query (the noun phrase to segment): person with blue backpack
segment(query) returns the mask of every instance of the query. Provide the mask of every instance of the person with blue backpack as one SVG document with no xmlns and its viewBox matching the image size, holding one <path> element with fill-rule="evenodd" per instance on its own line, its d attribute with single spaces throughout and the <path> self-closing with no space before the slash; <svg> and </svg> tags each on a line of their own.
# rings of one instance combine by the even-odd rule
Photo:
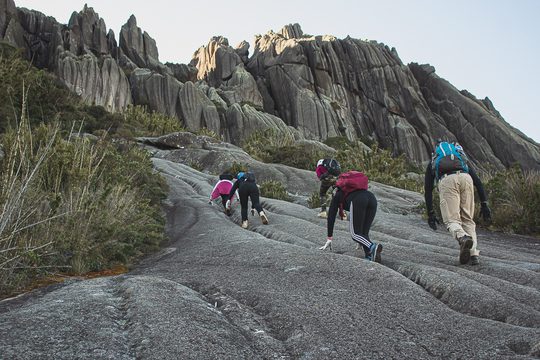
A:
<svg viewBox="0 0 540 360">
<path fill-rule="evenodd" d="M 239 172 L 236 178 L 237 178 L 230 191 L 229 195 L 229 199 L 232 199 L 237 189 L 241 207 L 241 212 L 242 228 L 247 229 L 248 225 L 248 197 L 251 201 L 252 207 L 252 216 L 255 209 L 259 215 L 263 224 L 267 225 L 269 223 L 268 219 L 259 202 L 259 190 L 255 180 L 255 175 L 250 171 L 246 172 Z M 231 206 L 231 200 L 228 200 L 225 207 L 230 210 Z"/>
<path fill-rule="evenodd" d="M 432 155 L 432 159 L 427 167 L 425 175 L 425 199 L 428 215 L 428 224 L 433 230 L 437 229 L 438 220 L 433 209 L 432 200 L 432 193 L 434 185 L 438 186 L 440 201 L 440 207 L 443 223 L 460 246 L 459 262 L 463 264 L 479 265 L 479 251 L 477 246 L 476 225 L 473 219 L 475 206 L 474 201 L 474 186 L 478 190 L 481 206 L 480 214 L 487 222 L 491 217 L 491 211 L 488 206 L 487 199 L 481 180 L 470 165 L 463 149 L 458 143 L 443 141 L 439 139 L 436 143 L 435 150 Z"/>
</svg>

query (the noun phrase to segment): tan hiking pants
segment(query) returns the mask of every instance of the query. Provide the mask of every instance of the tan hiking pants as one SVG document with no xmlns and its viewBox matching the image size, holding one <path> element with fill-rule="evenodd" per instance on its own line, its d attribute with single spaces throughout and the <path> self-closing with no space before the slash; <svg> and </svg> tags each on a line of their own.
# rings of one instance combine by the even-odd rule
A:
<svg viewBox="0 0 540 360">
<path fill-rule="evenodd" d="M 473 219 L 474 213 L 474 190 L 473 181 L 470 175 L 466 173 L 459 173 L 446 176 L 440 180 L 438 185 L 440 200 L 440 208 L 443 221 L 448 230 L 456 240 L 461 237 L 467 235 L 471 236 L 473 240 L 473 245 L 470 251 L 471 256 L 476 256 L 480 253 L 477 249 L 477 238 L 475 228 L 475 223 Z"/>
</svg>

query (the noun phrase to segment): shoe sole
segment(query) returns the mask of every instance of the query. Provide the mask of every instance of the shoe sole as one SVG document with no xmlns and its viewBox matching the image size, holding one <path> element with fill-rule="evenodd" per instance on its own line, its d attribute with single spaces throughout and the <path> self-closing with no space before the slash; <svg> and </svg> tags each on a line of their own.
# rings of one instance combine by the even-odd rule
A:
<svg viewBox="0 0 540 360">
<path fill-rule="evenodd" d="M 261 216 L 261 220 L 264 225 L 267 225 L 269 223 L 267 218 L 266 215 L 261 215 L 260 218 Z"/>
<path fill-rule="evenodd" d="M 461 265 L 467 264 L 470 260 L 471 256 L 470 254 L 470 250 L 473 246 L 473 242 L 472 238 L 469 238 L 463 242 L 460 248 L 460 253 L 459 260 Z"/>
<path fill-rule="evenodd" d="M 378 244 L 375 252 L 375 256 L 374 261 L 378 263 L 381 263 L 381 255 L 383 248 L 384 247 L 380 244 Z"/>
</svg>

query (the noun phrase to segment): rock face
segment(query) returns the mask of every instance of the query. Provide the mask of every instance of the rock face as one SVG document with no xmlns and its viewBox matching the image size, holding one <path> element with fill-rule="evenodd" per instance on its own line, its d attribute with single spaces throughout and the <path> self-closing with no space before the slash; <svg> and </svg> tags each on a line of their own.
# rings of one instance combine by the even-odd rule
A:
<svg viewBox="0 0 540 360">
<path fill-rule="evenodd" d="M 146 259 L 129 274 L 83 281 L 75 280 L 0 302 L 0 349 L 3 357 L 21 359 L 50 358 L 179 359 L 433 359 L 460 358 L 493 359 L 534 358 L 540 356 L 540 257 L 537 239 L 480 233 L 481 263 L 478 267 L 458 265 L 458 246 L 445 230 L 433 232 L 413 209 L 422 201 L 422 195 L 374 183 L 369 184 L 380 203 L 370 237 L 383 244 L 382 265 L 363 260 L 351 239 L 347 221 L 337 221 L 334 234 L 334 253 L 317 250 L 325 241 L 326 221 L 317 217 L 317 211 L 301 205 L 319 185 L 314 172 L 256 162 L 238 147 L 209 138 L 180 133 L 149 141 L 160 148 L 151 148 L 154 164 L 169 183 L 169 195 L 165 205 L 170 243 L 160 252 Z M 262 204 L 270 220 L 270 225 L 262 225 L 258 217 L 250 217 L 248 230 L 241 229 L 238 204 L 233 204 L 233 215 L 227 218 L 220 205 L 209 206 L 206 201 L 218 177 L 192 169 L 177 160 L 187 163 L 197 161 L 205 171 L 221 172 L 234 161 L 245 162 L 254 170 L 259 184 L 270 179 L 280 180 L 298 200 L 296 204 L 262 197 Z"/>
<path fill-rule="evenodd" d="M 480 101 L 468 92 L 460 92 L 453 86 L 445 80 L 437 76 L 433 67 L 426 65 L 419 65 L 413 63 L 409 65 L 419 84 L 422 92 L 431 110 L 438 115 L 443 121 L 442 125 L 446 131 L 443 135 L 449 132 L 458 139 L 465 149 L 474 154 L 475 160 L 482 164 L 492 164 L 499 168 L 503 165 L 507 166 L 516 162 L 527 168 L 540 168 L 540 148 L 535 143 L 505 122 L 495 108 L 489 99 Z"/>
<path fill-rule="evenodd" d="M 159 62 L 159 55 L 155 40 L 146 32 L 144 32 L 137 26 L 137 22 L 135 16 L 131 15 L 126 24 L 122 26 L 119 38 L 119 46 L 124 55 L 138 67 L 143 68 L 148 68 L 156 70 L 162 66 Z"/>
<path fill-rule="evenodd" d="M 430 158 L 433 140 L 440 137 L 460 141 L 477 168 L 503 169 L 516 162 L 525 168 L 540 169 L 540 146 L 506 123 L 489 99 L 479 100 L 465 90 L 459 91 L 445 80 L 438 77 L 431 66 L 414 64 L 404 65 L 394 49 L 380 43 L 349 38 L 337 39 L 332 36 L 306 36 L 298 24 L 287 25 L 279 31 L 256 36 L 251 57 L 250 44 L 244 41 L 234 49 L 223 36 L 213 37 L 208 44 L 196 51 L 190 64 L 160 64 L 156 41 L 138 26 L 133 14 L 120 31 L 118 44 L 113 32 L 106 29 L 105 23 L 92 8 L 85 6 L 82 11 L 73 13 L 68 25 L 61 25 L 54 19 L 35 11 L 16 8 L 12 0 L 0 0 L 0 38 L 22 48 L 36 66 L 54 71 L 66 85 L 89 103 L 103 106 L 112 111 L 120 111 L 131 104 L 148 105 L 151 109 L 176 117 L 191 131 L 206 126 L 237 145 L 254 131 L 272 127 L 294 129 L 298 138 L 321 141 L 330 137 L 344 136 L 350 139 L 370 139 L 397 155 L 402 153 L 418 164 L 425 164 Z"/>
</svg>

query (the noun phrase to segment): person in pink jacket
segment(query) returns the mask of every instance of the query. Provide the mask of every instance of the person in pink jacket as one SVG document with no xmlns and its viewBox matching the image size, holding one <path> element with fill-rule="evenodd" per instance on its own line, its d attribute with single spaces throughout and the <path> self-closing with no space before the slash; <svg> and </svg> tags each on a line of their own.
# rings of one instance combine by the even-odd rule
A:
<svg viewBox="0 0 540 360">
<path fill-rule="evenodd" d="M 227 209 L 226 204 L 229 199 L 229 195 L 230 191 L 233 186 L 232 180 L 234 179 L 233 175 L 228 173 L 224 173 L 219 176 L 220 180 L 217 182 L 212 191 L 210 196 L 209 203 L 210 204 L 219 197 L 221 197 L 221 201 L 227 215 L 230 215 L 230 209 Z M 233 200 L 235 195 L 230 198 Z M 236 191 L 236 196 L 238 199 L 238 195 Z"/>
</svg>

